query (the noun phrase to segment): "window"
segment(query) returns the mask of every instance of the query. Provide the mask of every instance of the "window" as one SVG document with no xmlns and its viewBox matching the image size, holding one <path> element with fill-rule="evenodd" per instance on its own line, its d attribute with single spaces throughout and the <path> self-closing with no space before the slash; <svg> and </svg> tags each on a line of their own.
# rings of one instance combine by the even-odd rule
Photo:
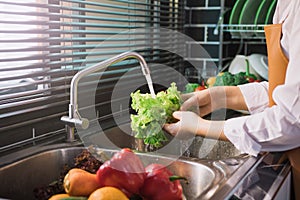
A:
<svg viewBox="0 0 300 200">
<path fill-rule="evenodd" d="M 33 38 L 42 37 L 38 31 L 40 25 L 36 24 L 27 24 L 33 21 L 37 21 L 39 17 L 31 15 L 24 15 L 27 13 L 31 13 L 35 12 L 37 8 L 33 7 L 23 7 L 4 3 L 1 7 L 2 12 L 0 14 L 1 23 L 0 42 L 0 91 L 1 99 L 8 99 L 7 94 L 15 94 L 26 91 L 42 89 L 43 85 L 43 68 L 41 64 L 43 61 L 43 52 L 39 50 L 40 43 Z M 36 0 L 28 0 L 27 2 L 31 3 Z M 20 16 L 19 13 L 23 13 Z M 33 92 L 37 94 L 38 92 Z"/>
<path fill-rule="evenodd" d="M 184 5 L 181 0 L 96 0 L 20 0 L 16 1 L 0 0 L 0 135 L 0 153 L 19 146 L 31 145 L 41 141 L 63 138 L 65 125 L 60 119 L 62 115 L 67 115 L 68 110 L 70 82 L 73 76 L 80 70 L 118 54 L 126 51 L 135 49 L 144 56 L 148 62 L 164 64 L 178 69 L 183 65 L 183 59 L 163 49 L 178 48 L 179 41 L 172 37 L 162 38 L 159 32 L 145 32 L 149 27 L 166 28 L 182 32 L 184 20 Z M 111 121 L 112 112 L 110 108 L 112 89 L 122 74 L 138 67 L 138 63 L 132 59 L 114 65 L 104 71 L 100 81 L 96 99 L 96 105 L 100 112 L 98 116 L 99 120 L 105 119 Z M 158 68 L 152 72 L 153 76 L 163 76 Z M 83 90 L 88 95 L 88 81 Z M 130 80 L 128 80 L 126 87 L 130 87 Z M 144 78 L 137 75 L 133 79 Z M 115 99 L 119 101 L 122 106 L 122 99 Z M 144 30 L 144 33 L 134 30 Z"/>
</svg>

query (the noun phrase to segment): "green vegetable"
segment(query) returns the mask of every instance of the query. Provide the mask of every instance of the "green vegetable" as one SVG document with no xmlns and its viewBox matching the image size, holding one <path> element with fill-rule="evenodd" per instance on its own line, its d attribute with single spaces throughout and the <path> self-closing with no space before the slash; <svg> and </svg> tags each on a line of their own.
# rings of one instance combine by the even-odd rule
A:
<svg viewBox="0 0 300 200">
<path fill-rule="evenodd" d="M 257 81 L 258 81 L 256 76 L 255 75 L 250 73 L 250 68 L 248 59 L 246 59 L 246 72 L 240 72 L 236 74 L 233 74 L 229 72 L 224 72 L 219 74 L 216 78 L 216 80 L 213 86 L 224 86 L 222 85 L 231 86 L 235 86 L 252 82 Z"/>
<path fill-rule="evenodd" d="M 173 122 L 172 113 L 180 108 L 182 101 L 179 90 L 178 91 L 175 83 L 171 83 L 171 85 L 166 91 L 162 91 L 156 94 L 156 97 L 154 98 L 149 94 L 141 94 L 139 90 L 131 94 L 132 100 L 132 108 L 137 111 L 137 115 L 131 115 L 131 126 L 136 138 L 143 139 L 145 144 L 151 145 L 155 147 L 160 147 L 167 139 L 162 129 L 163 124 Z"/>
<path fill-rule="evenodd" d="M 257 78 L 254 74 L 249 73 L 251 72 L 250 71 L 249 61 L 250 60 L 246 59 L 246 69 L 245 78 L 246 78 L 248 82 L 253 82 L 258 79 Z"/>
<path fill-rule="evenodd" d="M 248 83 L 247 79 L 246 78 L 246 72 L 239 72 L 239 73 L 234 75 L 234 85 L 239 85 L 243 84 Z"/>
<path fill-rule="evenodd" d="M 235 86 L 245 84 L 251 82 L 253 82 L 257 80 L 257 77 L 253 74 L 248 73 L 250 72 L 240 72 L 236 74 L 232 74 L 229 72 L 225 72 L 215 78 L 217 79 L 216 80 L 213 86 L 224 86 L 222 85 L 230 86 Z"/>
<path fill-rule="evenodd" d="M 185 93 L 190 93 L 195 91 L 195 89 L 200 85 L 197 83 L 188 83 L 185 87 Z"/>
<path fill-rule="evenodd" d="M 215 80 L 214 86 L 222 86 L 226 85 L 227 86 L 231 86 L 235 85 L 234 81 L 235 83 L 234 75 L 229 72 L 226 72 L 222 73 L 220 76 L 219 74 L 216 78 L 216 82 Z"/>
</svg>

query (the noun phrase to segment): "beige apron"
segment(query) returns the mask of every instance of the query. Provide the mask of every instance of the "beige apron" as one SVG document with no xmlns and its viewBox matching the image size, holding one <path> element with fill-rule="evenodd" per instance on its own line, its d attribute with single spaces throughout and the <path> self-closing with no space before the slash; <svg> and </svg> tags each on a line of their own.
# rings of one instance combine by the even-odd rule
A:
<svg viewBox="0 0 300 200">
<path fill-rule="evenodd" d="M 276 105 L 272 98 L 272 93 L 275 87 L 278 85 L 284 84 L 287 66 L 289 61 L 283 52 L 280 43 L 282 32 L 282 24 L 275 24 L 271 25 L 265 26 L 265 31 L 267 47 L 268 57 L 269 72 L 268 76 L 269 82 L 269 107 Z M 297 148 L 286 152 L 292 166 L 294 189 L 296 200 L 300 200 L 300 148 Z"/>
</svg>

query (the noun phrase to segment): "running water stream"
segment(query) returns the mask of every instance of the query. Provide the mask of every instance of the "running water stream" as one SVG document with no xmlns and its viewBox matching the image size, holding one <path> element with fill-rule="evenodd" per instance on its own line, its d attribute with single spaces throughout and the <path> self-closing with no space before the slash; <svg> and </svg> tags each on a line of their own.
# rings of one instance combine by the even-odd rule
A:
<svg viewBox="0 0 300 200">
<path fill-rule="evenodd" d="M 154 98 L 156 97 L 154 90 L 152 81 L 150 73 L 145 75 L 146 79 L 150 92 L 150 93 L 153 99 Z"/>
</svg>

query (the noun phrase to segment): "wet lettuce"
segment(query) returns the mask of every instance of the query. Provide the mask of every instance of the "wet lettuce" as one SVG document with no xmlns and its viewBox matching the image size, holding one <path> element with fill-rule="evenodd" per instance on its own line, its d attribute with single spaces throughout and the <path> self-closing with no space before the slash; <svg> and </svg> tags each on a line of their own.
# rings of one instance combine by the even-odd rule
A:
<svg viewBox="0 0 300 200">
<path fill-rule="evenodd" d="M 136 115 L 132 114 L 131 117 L 131 126 L 132 130 L 135 134 L 135 138 L 143 139 L 145 144 L 150 145 L 154 147 L 159 147 L 163 145 L 163 142 L 167 141 L 167 139 L 162 128 L 165 123 L 169 123 L 174 121 L 172 113 L 180 108 L 182 101 L 180 93 L 177 88 L 175 83 L 171 83 L 171 86 L 165 91 L 157 92 L 155 99 L 149 93 L 143 94 L 138 90 L 131 94 L 132 102 L 131 106 L 137 113 Z"/>
</svg>

